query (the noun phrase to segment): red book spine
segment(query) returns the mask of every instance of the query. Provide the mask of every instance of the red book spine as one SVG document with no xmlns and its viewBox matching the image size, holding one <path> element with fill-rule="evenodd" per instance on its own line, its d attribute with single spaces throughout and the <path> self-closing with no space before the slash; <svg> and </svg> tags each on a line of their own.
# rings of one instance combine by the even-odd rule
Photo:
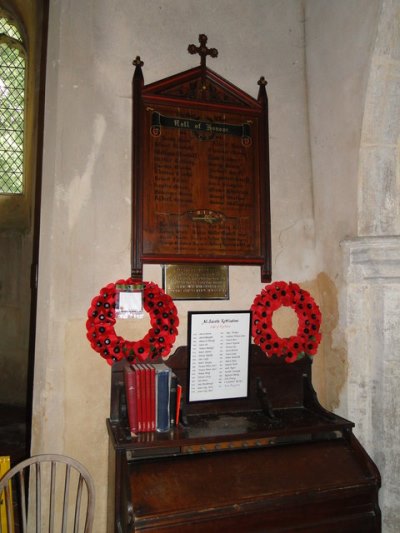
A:
<svg viewBox="0 0 400 533">
<path fill-rule="evenodd" d="M 176 407 L 176 411 L 175 422 L 177 426 L 179 423 L 180 412 L 182 395 L 182 387 L 179 383 L 177 386 L 177 394 Z"/>
<path fill-rule="evenodd" d="M 156 404 L 155 381 L 155 368 L 151 365 L 147 365 L 149 366 L 150 374 L 150 423 L 151 431 L 156 431 Z"/>
<path fill-rule="evenodd" d="M 129 364 L 128 366 L 124 367 L 124 372 L 125 388 L 127 409 L 128 419 L 129 426 L 131 433 L 137 433 L 138 429 L 137 422 L 136 395 L 136 379 L 135 374 L 133 370 Z"/>
<path fill-rule="evenodd" d="M 142 392 L 141 379 L 140 374 L 141 376 L 141 371 L 138 365 L 134 365 L 134 369 L 136 385 L 136 394 L 137 416 L 137 422 L 138 432 L 143 432 L 143 419 L 142 398 Z"/>
<path fill-rule="evenodd" d="M 141 383 L 142 389 L 142 402 L 143 424 L 143 432 L 150 432 L 150 408 L 149 404 L 150 400 L 149 391 L 149 373 L 145 364 L 140 364 Z"/>
</svg>

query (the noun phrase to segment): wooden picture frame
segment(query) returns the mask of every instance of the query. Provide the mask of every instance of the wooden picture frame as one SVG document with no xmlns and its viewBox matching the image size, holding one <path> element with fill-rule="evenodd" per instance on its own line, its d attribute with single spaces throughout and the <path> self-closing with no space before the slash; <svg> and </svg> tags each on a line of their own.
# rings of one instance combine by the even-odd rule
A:
<svg viewBox="0 0 400 533">
<path fill-rule="evenodd" d="M 201 56 L 200 66 L 145 86 L 142 71 L 143 62 L 138 57 L 134 62 L 133 92 L 132 261 L 132 277 L 141 279 L 143 264 L 211 263 L 229 265 L 261 265 L 261 281 L 271 281 L 271 267 L 268 132 L 268 105 L 264 78 L 260 78 L 258 99 L 254 99 L 208 68 L 205 63 L 206 55 L 216 56 L 205 45 L 207 37 L 200 35 L 200 48 L 190 44 Z"/>
</svg>

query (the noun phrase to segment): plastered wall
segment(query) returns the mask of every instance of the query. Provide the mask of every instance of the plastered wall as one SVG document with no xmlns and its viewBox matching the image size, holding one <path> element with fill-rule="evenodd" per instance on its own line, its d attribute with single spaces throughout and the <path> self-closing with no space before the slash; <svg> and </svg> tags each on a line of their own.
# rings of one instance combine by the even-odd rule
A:
<svg viewBox="0 0 400 533">
<path fill-rule="evenodd" d="M 326 384 L 326 405 L 340 409 L 344 417 L 348 414 L 340 399 L 348 374 L 348 356 L 344 329 L 341 324 L 344 303 L 341 298 L 344 283 L 342 267 L 342 254 L 340 244 L 346 238 L 357 235 L 358 217 L 358 200 L 360 184 L 358 177 L 359 155 L 367 87 L 382 3 L 378 0 L 367 1 L 359 0 L 346 1 L 308 0 L 305 4 L 305 55 L 311 167 L 315 232 L 315 252 L 326 282 L 325 288 L 330 310 L 324 313 L 326 330 L 325 341 L 324 379 Z"/>
<path fill-rule="evenodd" d="M 356 145 L 337 145 L 335 138 L 348 122 L 357 133 L 362 106 L 352 95 L 355 90 L 363 100 L 364 69 L 368 69 L 368 51 L 374 30 L 377 1 L 357 0 L 333 2 L 285 0 L 208 0 L 122 1 L 90 0 L 51 1 L 50 5 L 39 286 L 32 451 L 65 452 L 84 462 L 95 478 L 98 502 L 105 502 L 107 491 L 107 437 L 105 421 L 109 411 L 110 367 L 92 351 L 85 337 L 86 313 L 92 299 L 106 283 L 129 276 L 131 201 L 130 182 L 131 82 L 133 57 L 141 55 L 146 84 L 196 65 L 198 61 L 186 52 L 188 43 L 197 42 L 198 33 L 207 33 L 210 45 L 220 50 L 218 59 L 210 60 L 210 67 L 251 95 L 257 96 L 257 81 L 262 74 L 269 82 L 272 236 L 272 266 L 274 279 L 293 280 L 303 285 L 320 304 L 324 318 L 324 339 L 314 365 L 314 383 L 324 406 L 335 407 L 346 378 L 346 347 L 333 341 L 339 318 L 338 296 L 339 240 L 356 228 L 352 203 L 357 185 L 352 184 Z M 179 302 L 180 331 L 176 346 L 186 343 L 186 315 L 188 310 L 248 308 L 262 287 L 257 267 L 233 267 L 230 273 L 231 300 L 222 302 Z M 323 62 L 318 53 L 321 40 L 326 41 L 326 72 L 330 72 L 329 63 L 349 85 L 349 102 L 342 108 L 341 84 L 336 80 L 338 92 L 331 92 L 331 114 L 326 109 L 319 91 L 326 89 L 325 76 L 317 73 Z M 145 318 L 122 332 L 133 339 L 142 337 L 148 326 Z M 157 265 L 145 267 L 144 279 L 161 283 L 161 268 Z M 97 506 L 95 532 L 105 532 L 105 505 Z M 359 41 L 359 53 L 348 54 L 344 42 L 350 50 L 355 35 Z M 332 162 L 343 155 L 344 163 L 332 177 Z M 344 184 L 349 183 L 351 198 L 342 202 Z M 322 21 L 329 31 L 321 39 L 317 28 Z M 342 42 L 343 55 L 332 52 L 338 39 Z M 315 42 L 308 40 L 308 22 Z M 330 132 L 332 151 L 325 146 Z M 361 4 L 369 6 L 360 18 Z M 333 128 L 328 124 L 335 115 Z"/>
</svg>

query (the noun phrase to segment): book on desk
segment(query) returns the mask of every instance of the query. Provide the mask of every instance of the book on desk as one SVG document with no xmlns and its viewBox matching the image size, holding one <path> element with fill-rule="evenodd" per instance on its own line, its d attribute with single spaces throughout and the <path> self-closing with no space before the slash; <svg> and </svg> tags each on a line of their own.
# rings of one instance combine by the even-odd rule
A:
<svg viewBox="0 0 400 533">
<path fill-rule="evenodd" d="M 161 432 L 170 430 L 179 418 L 181 391 L 177 378 L 172 369 L 163 363 L 155 364 L 126 364 L 123 369 L 124 375 L 126 411 L 129 430 L 133 436 L 142 433 L 156 431 Z M 177 392 L 180 388 L 178 404 L 177 401 Z"/>
</svg>

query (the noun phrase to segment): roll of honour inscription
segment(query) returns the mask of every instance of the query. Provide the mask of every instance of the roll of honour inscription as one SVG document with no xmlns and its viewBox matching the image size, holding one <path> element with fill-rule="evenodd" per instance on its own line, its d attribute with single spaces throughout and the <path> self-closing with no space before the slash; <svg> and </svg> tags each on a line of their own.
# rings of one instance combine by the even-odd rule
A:
<svg viewBox="0 0 400 533">
<path fill-rule="evenodd" d="M 144 254 L 170 254 L 172 250 L 190 256 L 212 255 L 219 256 L 259 256 L 259 217 L 254 214 L 259 212 L 258 184 L 258 171 L 254 155 L 254 136 L 252 132 L 257 119 L 251 121 L 242 116 L 223 114 L 212 114 L 181 110 L 179 115 L 172 115 L 169 107 L 156 109 L 147 107 L 146 111 L 145 128 L 149 132 L 145 163 L 145 175 L 153 178 L 147 181 L 144 193 Z"/>
</svg>

